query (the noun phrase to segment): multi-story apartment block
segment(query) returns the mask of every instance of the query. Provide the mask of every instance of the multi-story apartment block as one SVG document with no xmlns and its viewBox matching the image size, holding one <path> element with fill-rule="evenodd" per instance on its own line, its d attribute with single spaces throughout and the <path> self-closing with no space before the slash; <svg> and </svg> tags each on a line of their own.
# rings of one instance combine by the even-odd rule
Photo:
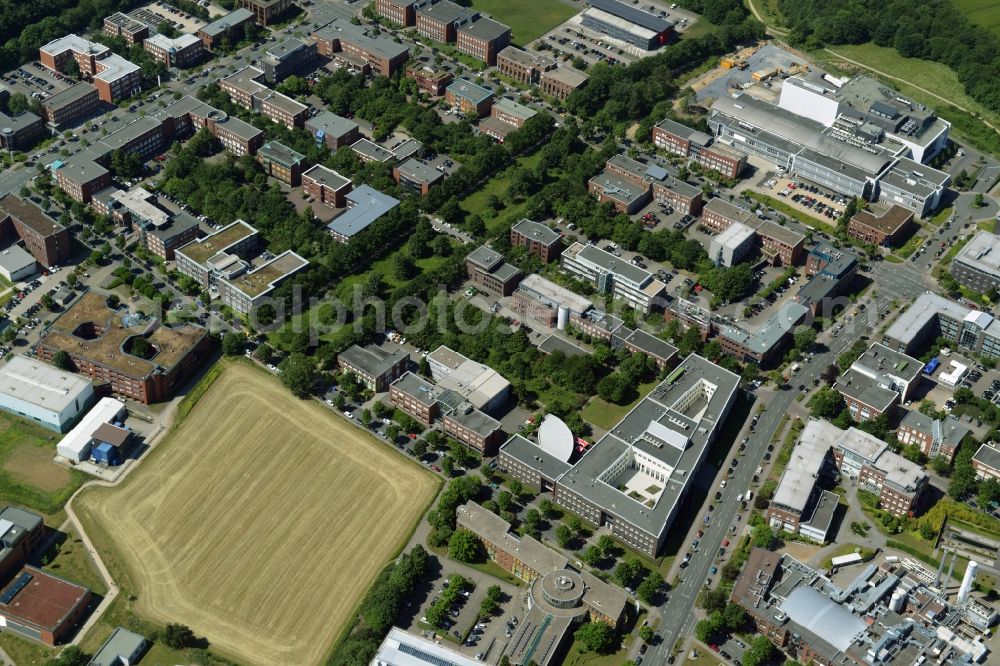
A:
<svg viewBox="0 0 1000 666">
<path fill-rule="evenodd" d="M 265 27 L 272 23 L 294 5 L 292 0 L 239 0 L 238 4 L 254 13 L 257 21 L 260 25 Z"/>
<path fill-rule="evenodd" d="M 576 90 L 583 87 L 587 82 L 589 77 L 583 72 L 571 67 L 558 67 L 553 69 L 542 71 L 539 76 L 539 85 L 541 92 L 558 100 L 564 100 Z"/>
<path fill-rule="evenodd" d="M 109 309 L 104 295 L 91 291 L 85 293 L 53 322 L 37 345 L 38 359 L 51 363 L 56 353 L 67 352 L 74 370 L 108 386 L 112 393 L 147 404 L 169 400 L 200 366 L 211 347 L 211 339 L 207 330 L 190 324 L 174 327 L 165 326 L 158 320 L 131 315 L 127 318 L 119 311 Z M 131 339 L 142 336 L 157 353 L 154 358 L 148 359 L 130 352 Z"/>
<path fill-rule="evenodd" d="M 346 196 L 351 190 L 353 185 L 351 180 L 322 165 L 315 165 L 302 174 L 302 187 L 305 192 L 320 203 L 335 208 L 341 208 L 346 206 Z"/>
<path fill-rule="evenodd" d="M 228 39 L 231 43 L 235 43 L 236 38 L 245 34 L 246 27 L 256 22 L 255 14 L 242 6 L 233 11 L 207 24 L 198 30 L 197 36 L 202 42 L 204 48 L 211 51 L 218 47 L 224 39 Z"/>
<path fill-rule="evenodd" d="M 1000 448 L 994 443 L 983 443 L 974 455 L 972 461 L 972 465 L 976 472 L 977 477 L 981 480 L 996 479 L 1000 480 Z"/>
<path fill-rule="evenodd" d="M 272 85 L 280 82 L 292 74 L 296 74 L 312 67 L 317 62 L 317 43 L 307 43 L 295 38 L 289 38 L 266 50 L 265 54 L 260 60 L 266 81 Z"/>
<path fill-rule="evenodd" d="M 122 39 L 129 46 L 143 42 L 150 34 L 149 26 L 142 22 L 128 15 L 121 12 L 117 12 L 103 19 L 103 33 L 110 37 Z"/>
<path fill-rule="evenodd" d="M 278 142 L 273 141 L 265 144 L 258 150 L 257 157 L 266 174 L 292 186 L 298 186 L 301 182 L 302 170 L 306 159 L 304 155 Z"/>
<path fill-rule="evenodd" d="M 177 271 L 197 281 L 204 290 L 216 284 L 222 278 L 233 279 L 249 268 L 246 260 L 256 253 L 259 246 L 259 237 L 256 229 L 242 220 L 237 220 L 206 237 L 191 242 L 177 249 L 175 255 Z"/>
<path fill-rule="evenodd" d="M 897 430 L 897 441 L 904 446 L 914 445 L 919 447 L 920 451 L 929 459 L 941 457 L 951 463 L 963 438 L 970 433 L 971 429 L 962 424 L 960 420 L 950 415 L 943 419 L 934 419 L 918 411 L 914 410 L 906 413 Z"/>
<path fill-rule="evenodd" d="M 540 53 L 527 51 L 512 45 L 501 50 L 497 56 L 497 66 L 501 74 L 525 85 L 533 85 L 538 84 L 542 73 L 556 68 L 557 64 L 556 60 Z"/>
<path fill-rule="evenodd" d="M 70 257 L 70 236 L 67 230 L 32 202 L 24 200 L 11 192 L 0 197 L 0 238 L 16 235 L 24 244 L 27 251 L 45 268 L 65 263 Z"/>
<path fill-rule="evenodd" d="M 535 256 L 544 263 L 557 259 L 563 247 L 561 234 L 540 223 L 523 218 L 511 227 L 510 242 L 513 247 L 525 247 L 529 255 Z"/>
<path fill-rule="evenodd" d="M 951 264 L 951 273 L 958 282 L 979 293 L 990 293 L 1000 290 L 1000 236 L 986 231 L 979 231 L 956 255 Z"/>
<path fill-rule="evenodd" d="M 338 355 L 338 365 L 341 371 L 353 373 L 368 389 L 374 392 L 384 392 L 389 389 L 389 385 L 395 381 L 407 371 L 409 364 L 409 353 L 401 348 L 390 351 L 374 345 L 368 345 L 364 347 L 353 345 Z"/>
<path fill-rule="evenodd" d="M 575 276 L 592 283 L 600 293 L 609 293 L 623 300 L 625 304 L 643 314 L 648 314 L 656 308 L 663 308 L 665 285 L 648 272 L 618 258 L 592 245 L 576 242 L 562 252 L 560 259 L 563 270 Z"/>
<path fill-rule="evenodd" d="M 868 210 L 861 210 L 849 219 L 847 232 L 850 237 L 862 242 L 880 246 L 893 247 L 900 245 L 914 229 L 913 219 L 914 215 L 913 211 L 898 205 L 892 205 L 888 209 L 877 215 Z"/>
<path fill-rule="evenodd" d="M 350 146 L 361 138 L 358 123 L 324 110 L 313 117 L 305 121 L 305 129 L 314 136 L 318 144 L 325 144 L 331 151 L 335 151 L 344 146 Z"/>
<path fill-rule="evenodd" d="M 883 345 L 910 354 L 917 354 L 938 337 L 942 337 L 958 349 L 993 358 L 1000 357 L 1000 324 L 991 313 L 972 309 L 933 293 L 928 292 L 919 295 L 910 307 L 883 334 Z"/>
<path fill-rule="evenodd" d="M 350 66 L 358 64 L 369 67 L 373 73 L 387 77 L 402 69 L 409 56 L 408 47 L 389 38 L 372 32 L 364 27 L 354 25 L 349 22 L 338 19 L 314 32 L 313 37 L 320 54 L 334 59 L 341 58 Z"/>
<path fill-rule="evenodd" d="M 456 46 L 458 50 L 485 62 L 489 65 L 495 65 L 497 60 L 497 54 L 511 43 L 511 28 L 487 17 L 481 17 L 457 28 L 457 37 Z"/>
<path fill-rule="evenodd" d="M 493 103 L 493 92 L 464 78 L 459 78 L 452 82 L 446 89 L 445 98 L 447 104 L 457 109 L 463 114 L 481 117 L 489 113 Z"/>
<path fill-rule="evenodd" d="M 505 262 L 503 256 L 485 246 L 480 246 L 466 257 L 467 273 L 474 282 L 487 290 L 502 296 L 510 296 L 521 280 L 521 273 L 516 267 Z"/>
<path fill-rule="evenodd" d="M 218 282 L 221 302 L 242 314 L 248 314 L 254 311 L 269 299 L 271 293 L 277 286 L 308 265 L 308 261 L 290 249 L 261 265 L 232 279 L 222 279 Z"/>
<path fill-rule="evenodd" d="M 44 100 L 41 104 L 42 116 L 47 124 L 56 128 L 71 126 L 92 115 L 96 110 L 100 102 L 100 97 L 97 89 L 94 85 L 84 82 L 79 82 L 60 92 Z"/>
<path fill-rule="evenodd" d="M 432 4 L 425 4 L 417 9 L 415 25 L 418 33 L 435 41 L 449 43 L 456 41 L 456 31 L 458 26 L 463 26 L 479 18 L 479 12 L 471 8 L 460 6 L 448 0 L 441 0 Z"/>
<path fill-rule="evenodd" d="M 182 34 L 175 38 L 168 38 L 160 34 L 147 38 L 144 42 L 144 49 L 154 58 L 159 61 L 167 68 L 173 67 L 182 69 L 192 66 L 201 60 L 205 54 L 203 42 L 199 37 L 191 34 Z"/>
<path fill-rule="evenodd" d="M 415 80 L 419 89 L 432 96 L 438 97 L 444 95 L 447 85 L 453 81 L 454 77 L 450 71 L 437 69 L 422 60 L 407 65 L 404 76 Z"/>
</svg>

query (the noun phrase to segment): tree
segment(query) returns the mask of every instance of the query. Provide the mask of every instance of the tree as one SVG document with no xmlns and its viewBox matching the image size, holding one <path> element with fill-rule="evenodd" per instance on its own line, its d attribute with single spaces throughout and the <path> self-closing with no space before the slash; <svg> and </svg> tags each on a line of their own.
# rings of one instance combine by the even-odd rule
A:
<svg viewBox="0 0 1000 666">
<path fill-rule="evenodd" d="M 130 152 L 126 152 L 116 149 L 111 153 L 111 166 L 116 175 L 120 179 L 131 179 L 140 175 L 142 171 L 142 162 L 138 153 Z"/>
<path fill-rule="evenodd" d="M 751 533 L 751 539 L 753 546 L 761 548 L 772 549 L 775 541 L 775 539 L 770 527 L 766 524 L 755 526 Z"/>
<path fill-rule="evenodd" d="M 616 546 L 612 537 L 607 534 L 602 534 L 598 539 L 596 546 L 603 557 L 611 557 L 616 551 Z"/>
<path fill-rule="evenodd" d="M 542 499 L 539 503 L 539 509 L 542 515 L 547 519 L 551 519 L 557 517 L 557 511 L 551 500 L 547 499 Z"/>
<path fill-rule="evenodd" d="M 640 637 L 644 642 L 648 644 L 652 643 L 655 635 L 653 629 L 647 625 L 640 628 L 639 633 Z"/>
<path fill-rule="evenodd" d="M 486 594 L 480 606 L 479 617 L 484 618 L 494 615 L 499 610 L 503 597 L 503 593 L 499 585 L 492 585 L 487 589 Z"/>
<path fill-rule="evenodd" d="M 744 653 L 743 662 L 744 666 L 760 666 L 769 662 L 775 656 L 775 649 L 773 645 L 766 636 L 756 636 L 751 640 L 748 648 Z"/>
<path fill-rule="evenodd" d="M 633 557 L 625 561 L 620 563 L 615 567 L 614 574 L 615 579 L 624 587 L 631 589 L 636 579 L 646 569 L 637 558 Z"/>
<path fill-rule="evenodd" d="M 519 480 L 515 479 L 511 479 L 508 486 L 515 499 L 520 499 L 520 498 L 524 491 L 523 484 Z"/>
<path fill-rule="evenodd" d="M 840 393 L 830 387 L 821 387 L 810 399 L 807 404 L 810 409 L 810 413 L 813 417 L 830 419 L 839 414 L 843 407 L 843 399 Z"/>
<path fill-rule="evenodd" d="M 581 625 L 573 635 L 587 650 L 601 654 L 610 654 L 616 646 L 617 642 L 617 638 L 615 630 L 609 625 L 603 622 L 588 622 Z"/>
<path fill-rule="evenodd" d="M 234 332 L 227 332 L 222 339 L 222 347 L 223 353 L 227 356 L 237 356 L 243 354 L 245 347 L 245 338 L 242 334 Z"/>
<path fill-rule="evenodd" d="M 307 397 L 314 388 L 316 381 L 316 370 L 314 362 L 303 354 L 295 352 L 291 354 L 283 360 L 279 366 L 281 382 L 298 397 Z"/>
<path fill-rule="evenodd" d="M 12 116 L 17 116 L 29 110 L 30 106 L 26 96 L 22 93 L 18 92 L 11 95 L 7 103 L 8 112 Z"/>
<path fill-rule="evenodd" d="M 395 254 L 393 261 L 393 274 L 396 279 L 404 281 L 413 277 L 416 273 L 416 267 L 411 258 L 403 253 Z"/>
<path fill-rule="evenodd" d="M 736 632 L 741 630 L 746 626 L 748 619 L 747 612 L 739 605 L 731 602 L 727 604 L 723 613 L 726 628 L 731 632 Z"/>
<path fill-rule="evenodd" d="M 91 661 L 92 656 L 84 652 L 76 645 L 69 645 L 58 656 L 45 662 L 45 666 L 87 666 Z"/>
<path fill-rule="evenodd" d="M 53 357 L 53 365 L 62 370 L 71 371 L 73 368 L 72 360 L 67 352 L 60 350 L 55 353 Z"/>
<path fill-rule="evenodd" d="M 453 458 L 449 455 L 444 457 L 441 461 L 441 467 L 442 471 L 446 476 L 450 477 L 454 475 L 454 462 Z"/>
<path fill-rule="evenodd" d="M 171 623 L 166 625 L 165 629 L 160 634 L 161 640 L 169 647 L 175 650 L 182 650 L 193 645 L 195 641 L 195 636 L 191 629 L 185 625 Z"/>
<path fill-rule="evenodd" d="M 414 443 L 412 448 L 414 455 L 419 458 L 423 456 L 427 453 L 428 447 L 426 440 L 422 439 L 417 439 Z"/>
<path fill-rule="evenodd" d="M 710 614 L 715 612 L 722 613 L 728 602 L 728 596 L 724 590 L 718 589 L 705 589 L 699 596 L 698 601 L 701 606 Z"/>
<path fill-rule="evenodd" d="M 804 352 L 808 350 L 815 342 L 817 335 L 816 331 L 811 328 L 802 328 L 793 335 L 794 344 L 794 348 L 799 351 Z"/>
<path fill-rule="evenodd" d="M 449 541 L 448 548 L 448 554 L 450 558 L 461 562 L 470 563 L 475 562 L 480 560 L 481 550 L 481 543 L 476 535 L 469 530 L 465 529 L 458 529 L 452 535 Z"/>
<path fill-rule="evenodd" d="M 651 571 L 642 581 L 636 590 L 636 594 L 639 599 L 648 604 L 652 604 L 656 596 L 659 592 L 664 582 L 662 577 L 657 571 Z"/>
<path fill-rule="evenodd" d="M 390 443 L 395 443 L 401 431 L 400 426 L 394 423 L 390 423 L 385 429 L 386 437 Z M 423 440 L 418 440 L 414 444 L 414 452 L 416 453 L 419 444 L 423 442 L 422 452 L 416 455 L 421 456 L 427 452 L 427 443 Z"/>
<path fill-rule="evenodd" d="M 721 611 L 714 611 L 704 620 L 698 622 L 695 627 L 695 634 L 698 639 L 705 643 L 715 643 L 725 626 L 723 617 Z"/>
<path fill-rule="evenodd" d="M 501 491 L 496 498 L 496 502 L 499 508 L 503 511 L 508 511 L 516 504 L 513 495 L 507 491 Z"/>
<path fill-rule="evenodd" d="M 571 529 L 564 524 L 560 524 L 555 531 L 556 543 L 562 548 L 568 548 L 574 539 L 574 535 Z"/>
<path fill-rule="evenodd" d="M 137 337 L 132 338 L 130 350 L 132 354 L 141 358 L 146 358 L 150 357 L 153 351 L 153 348 L 145 338 L 137 336 Z"/>
<path fill-rule="evenodd" d="M 581 553 L 581 558 L 583 562 L 591 566 L 595 566 L 601 562 L 604 557 L 596 546 L 592 545 Z"/>
</svg>

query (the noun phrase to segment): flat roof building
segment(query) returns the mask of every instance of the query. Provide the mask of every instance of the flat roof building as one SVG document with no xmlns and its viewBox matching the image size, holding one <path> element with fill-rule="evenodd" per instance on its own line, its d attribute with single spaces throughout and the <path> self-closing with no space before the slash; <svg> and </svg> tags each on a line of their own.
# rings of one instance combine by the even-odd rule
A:
<svg viewBox="0 0 1000 666">
<path fill-rule="evenodd" d="M 456 32 L 456 48 L 461 52 L 483 61 L 488 65 L 495 65 L 497 61 L 497 54 L 511 44 L 511 28 L 483 15 L 476 19 L 458 26 Z"/>
<path fill-rule="evenodd" d="M 559 100 L 565 100 L 572 92 L 585 86 L 589 78 L 586 73 L 571 67 L 558 67 L 543 71 L 539 74 L 539 86 L 542 92 Z"/>
<path fill-rule="evenodd" d="M 950 415 L 943 419 L 935 419 L 915 410 L 907 411 L 897 430 L 897 439 L 902 446 L 916 445 L 929 460 L 940 456 L 951 463 L 963 438 L 971 432 L 971 428 L 965 425 L 958 419 Z"/>
<path fill-rule="evenodd" d="M 205 49 L 212 50 L 219 46 L 223 39 L 227 37 L 231 42 L 236 36 L 244 34 L 246 26 L 256 21 L 255 14 L 245 7 L 239 7 L 233 11 L 201 27 L 196 34 L 201 41 Z"/>
<path fill-rule="evenodd" d="M 561 253 L 560 260 L 563 270 L 582 279 L 592 282 L 600 293 L 610 293 L 641 313 L 648 314 L 657 306 L 662 307 L 662 301 L 665 285 L 648 272 L 616 257 L 592 245 L 576 242 Z"/>
<path fill-rule="evenodd" d="M 344 146 L 348 146 L 356 142 L 361 138 L 358 123 L 325 110 L 305 121 L 305 129 L 314 136 L 318 144 L 325 144 L 331 151 L 335 151 Z"/>
<path fill-rule="evenodd" d="M 343 58 L 348 66 L 352 66 L 354 62 L 360 62 L 363 70 L 365 64 L 373 73 L 384 76 L 390 76 L 403 68 L 409 56 L 409 48 L 404 44 L 396 41 L 382 34 L 337 18 L 313 33 L 313 37 L 320 54 L 335 59 Z"/>
<path fill-rule="evenodd" d="M 898 205 L 893 205 L 878 215 L 868 210 L 862 210 L 858 212 L 849 220 L 847 232 L 850 237 L 862 242 L 880 246 L 895 247 L 902 243 L 913 229 L 913 211 Z"/>
<path fill-rule="evenodd" d="M 752 253 L 756 245 L 756 231 L 743 223 L 734 223 L 710 240 L 709 257 L 716 265 L 730 267 L 740 262 Z"/>
<path fill-rule="evenodd" d="M 542 73 L 553 69 L 558 65 L 556 60 L 544 54 L 525 50 L 511 44 L 500 51 L 497 57 L 497 66 L 500 73 L 526 85 L 538 84 Z"/>
<path fill-rule="evenodd" d="M 301 183 L 301 176 L 304 165 L 306 159 L 304 155 L 277 141 L 272 141 L 264 144 L 258 151 L 257 159 L 262 165 L 265 174 L 294 187 Z"/>
<path fill-rule="evenodd" d="M 521 271 L 515 266 L 506 262 L 501 254 L 483 245 L 472 251 L 466 258 L 466 267 L 468 276 L 479 286 L 503 296 L 509 296 L 517 286 L 521 278 Z"/>
<path fill-rule="evenodd" d="M 222 303 L 243 314 L 248 314 L 269 299 L 272 291 L 279 285 L 309 264 L 307 260 L 291 250 L 287 250 L 250 271 L 230 279 L 220 279 L 219 284 L 220 298 Z"/>
<path fill-rule="evenodd" d="M 100 102 L 100 96 L 98 90 L 92 83 L 78 82 L 66 89 L 41 101 L 41 113 L 47 124 L 58 129 L 63 127 L 70 126 L 91 115 L 97 110 Z"/>
<path fill-rule="evenodd" d="M 341 371 L 354 373 L 370 391 L 383 392 L 388 390 L 390 384 L 406 372 L 409 364 L 409 353 L 403 349 L 387 350 L 375 345 L 368 345 L 364 347 L 353 345 L 338 355 L 338 364 Z"/>
<path fill-rule="evenodd" d="M 63 432 L 67 431 L 78 418 L 96 400 L 92 382 L 72 373 L 20 355 L 14 355 L 0 369 L 0 409 L 32 421 L 48 429 Z"/>
<path fill-rule="evenodd" d="M 506 403 L 510 389 L 510 382 L 490 367 L 475 361 L 445 346 L 440 346 L 426 357 L 430 367 L 432 376 L 436 384 L 443 389 L 454 392 L 477 409 L 486 413 L 492 413 Z"/>
<path fill-rule="evenodd" d="M 239 5 L 253 12 L 257 21 L 260 25 L 265 27 L 272 23 L 294 5 L 292 0 L 238 0 Z"/>
<path fill-rule="evenodd" d="M 951 266 L 951 273 L 959 283 L 971 288 L 975 292 L 986 294 L 1000 290 L 1000 236 L 986 231 L 979 231 L 958 253 L 953 260 Z"/>
<path fill-rule="evenodd" d="M 745 362 L 752 362 L 762 367 L 769 367 L 782 358 L 782 352 L 791 342 L 795 328 L 801 324 L 807 317 L 809 310 L 806 306 L 791 300 L 785 302 L 781 307 L 756 329 L 749 329 L 730 323 L 717 325 L 718 335 L 717 339 L 723 350 Z"/>
<path fill-rule="evenodd" d="M 480 666 L 480 662 L 440 643 L 407 632 L 397 627 L 393 627 L 382 642 L 372 661 L 370 666 Z"/>
<path fill-rule="evenodd" d="M 626 42 L 645 50 L 654 50 L 667 43 L 674 36 L 674 24 L 651 13 L 616 0 L 588 0 L 590 8 L 583 11 L 581 24 L 585 27 L 593 29 L 615 39 Z"/>
<path fill-rule="evenodd" d="M 959 348 L 989 357 L 1000 357 L 1000 324 L 992 314 L 972 309 L 931 292 L 927 292 L 919 295 L 910 307 L 898 317 L 883 335 L 882 343 L 891 348 L 909 354 L 916 354 L 938 337 L 943 337 Z"/>
<path fill-rule="evenodd" d="M 192 34 L 182 34 L 174 38 L 168 38 L 161 34 L 156 34 L 144 40 L 144 49 L 166 67 L 187 68 L 201 60 L 205 53 L 202 39 Z"/>
<path fill-rule="evenodd" d="M 414 158 L 410 158 L 393 167 L 393 178 L 400 185 L 425 196 L 432 186 L 444 180 L 444 174 L 426 163 Z"/>
<path fill-rule="evenodd" d="M 514 311 L 526 319 L 539 323 L 549 328 L 558 327 L 561 331 L 566 328 L 572 315 L 578 317 L 593 308 L 593 302 L 536 274 L 532 274 L 523 278 L 513 294 L 510 307 Z"/>
<path fill-rule="evenodd" d="M 559 257 L 562 250 L 562 234 L 555 231 L 545 225 L 522 217 L 511 229 L 510 242 L 513 247 L 525 247 L 530 256 L 535 256 L 545 264 Z"/>
<path fill-rule="evenodd" d="M 29 200 L 24 200 L 11 192 L 0 197 L 0 238 L 16 237 L 23 242 L 28 252 L 45 268 L 61 264 L 70 259 L 70 236 L 68 230 Z"/>
<path fill-rule="evenodd" d="M 338 208 L 346 206 L 347 202 L 346 195 L 351 191 L 353 184 L 351 180 L 334 171 L 329 169 L 322 165 L 316 164 L 302 174 L 302 186 L 307 195 L 314 198 L 321 203 L 328 206 Z"/>
<path fill-rule="evenodd" d="M 348 205 L 348 209 L 329 223 L 326 227 L 338 242 L 345 243 L 399 205 L 399 200 L 380 192 L 369 186 L 363 184 L 346 194 L 344 198 Z"/>
<path fill-rule="evenodd" d="M 826 542 L 839 498 L 836 494 L 821 488 L 819 482 L 833 465 L 825 429 L 831 425 L 824 421 L 810 418 L 802 432 L 767 510 L 767 518 L 772 528 L 801 534 L 820 543 Z"/>
<path fill-rule="evenodd" d="M 896 404 L 909 401 L 919 383 L 923 364 L 917 359 L 876 342 L 854 362 L 848 371 L 839 378 L 835 387 L 843 396 L 854 419 L 858 421 L 868 420 L 884 413 Z"/>
<path fill-rule="evenodd" d="M 974 455 L 972 461 L 972 465 L 976 472 L 977 477 L 982 480 L 987 480 L 991 478 L 1000 480 L 1000 447 L 993 443 L 984 443 L 979 448 Z"/>
<path fill-rule="evenodd" d="M 445 92 L 446 103 L 463 114 L 474 115 L 478 118 L 484 116 L 489 112 L 493 102 L 493 92 L 464 78 L 458 78 L 448 85 Z"/>
<path fill-rule="evenodd" d="M 178 248 L 175 253 L 177 271 L 196 280 L 205 289 L 216 284 L 220 278 L 231 278 L 247 270 L 249 266 L 246 261 L 256 252 L 259 242 L 258 233 L 256 229 L 242 220 L 237 220 L 208 236 L 195 240 Z"/>
<path fill-rule="evenodd" d="M 131 666 L 138 663 L 149 645 L 146 639 L 141 635 L 118 626 L 94 656 L 88 666 Z"/>
<path fill-rule="evenodd" d="M 37 272 L 37 263 L 33 256 L 16 243 L 0 251 L 0 275 L 13 284 L 32 276 Z"/>
</svg>

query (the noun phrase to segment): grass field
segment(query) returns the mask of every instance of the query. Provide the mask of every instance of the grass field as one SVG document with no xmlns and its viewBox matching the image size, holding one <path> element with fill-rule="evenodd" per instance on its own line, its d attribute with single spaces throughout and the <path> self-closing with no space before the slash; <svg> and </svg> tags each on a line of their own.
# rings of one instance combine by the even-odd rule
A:
<svg viewBox="0 0 1000 666">
<path fill-rule="evenodd" d="M 63 504 L 86 478 L 82 472 L 68 470 L 53 463 L 56 442 L 62 437 L 59 433 L 47 430 L 30 422 L 0 411 L 0 505 L 10 502 L 22 505 L 51 517 L 61 511 Z"/>
<path fill-rule="evenodd" d="M 955 6 L 971 20 L 975 23 L 988 29 L 996 34 L 1000 35 L 1000 1 L 996 0 L 952 0 Z"/>
<path fill-rule="evenodd" d="M 158 623 L 181 622 L 208 639 L 212 649 L 246 663 L 319 664 L 378 571 L 396 554 L 438 489 L 434 477 L 314 402 L 294 399 L 273 377 L 243 362 L 229 363 L 180 425 L 118 489 L 97 488 L 81 496 L 77 507 L 110 560 L 122 563 L 136 598 L 133 607 L 138 614 Z"/>
<path fill-rule="evenodd" d="M 511 28 L 513 41 L 520 45 L 525 45 L 562 23 L 582 9 L 557 0 L 472 0 L 473 7 L 489 14 L 495 19 Z"/>
<path fill-rule="evenodd" d="M 641 384 L 637 389 L 639 397 L 628 405 L 619 405 L 608 402 L 598 396 L 592 397 L 582 410 L 581 415 L 585 421 L 605 430 L 609 430 L 623 418 L 627 412 L 646 396 L 660 382 L 654 381 L 645 384 Z"/>
<path fill-rule="evenodd" d="M 513 201 L 506 196 L 510 181 L 510 174 L 516 166 L 512 165 L 489 180 L 481 187 L 460 202 L 460 207 L 469 214 L 479 214 L 492 232 L 505 219 L 512 219 L 521 216 L 527 200 Z M 516 160 L 515 164 L 524 168 L 533 170 L 541 160 L 541 152 L 536 151 L 530 155 L 524 156 Z M 491 196 L 496 196 L 504 203 L 504 207 L 499 210 L 491 217 L 487 206 L 487 202 Z"/>
</svg>

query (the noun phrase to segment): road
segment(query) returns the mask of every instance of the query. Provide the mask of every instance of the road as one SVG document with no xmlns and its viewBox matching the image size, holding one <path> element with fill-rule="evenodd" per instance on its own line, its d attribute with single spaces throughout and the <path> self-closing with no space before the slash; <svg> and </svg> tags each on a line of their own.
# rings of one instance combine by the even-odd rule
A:
<svg viewBox="0 0 1000 666">
<path fill-rule="evenodd" d="M 696 618 L 693 604 L 708 577 L 711 565 L 722 566 L 715 561 L 723 540 L 730 537 L 729 529 L 741 507 L 734 497 L 751 487 L 751 481 L 783 417 L 792 406 L 797 391 L 793 388 L 775 392 L 769 400 L 760 400 L 768 407 L 761 415 L 755 430 L 750 436 L 745 455 L 739 458 L 739 463 L 711 514 L 711 522 L 704 530 L 699 550 L 694 552 L 687 568 L 682 571 L 683 581 L 672 590 L 667 601 L 660 607 L 661 623 L 657 633 L 658 639 L 647 653 L 646 662 L 664 664 L 678 639 L 692 634 Z M 878 291 L 873 305 L 869 306 L 862 315 L 847 322 L 848 312 L 840 316 L 845 328 L 834 338 L 831 328 L 821 334 L 819 344 L 825 346 L 825 351 L 816 354 L 811 362 L 803 364 L 793 383 L 811 386 L 825 368 L 834 363 L 838 355 L 866 333 L 866 327 L 879 327 L 878 313 L 887 311 L 890 301 L 905 305 L 931 287 L 928 276 L 907 265 L 879 262 L 868 275 L 876 282 L 872 288 Z M 721 470 L 709 492 L 711 498 L 724 475 Z M 701 525 L 702 513 L 694 518 L 694 525 Z"/>
</svg>

